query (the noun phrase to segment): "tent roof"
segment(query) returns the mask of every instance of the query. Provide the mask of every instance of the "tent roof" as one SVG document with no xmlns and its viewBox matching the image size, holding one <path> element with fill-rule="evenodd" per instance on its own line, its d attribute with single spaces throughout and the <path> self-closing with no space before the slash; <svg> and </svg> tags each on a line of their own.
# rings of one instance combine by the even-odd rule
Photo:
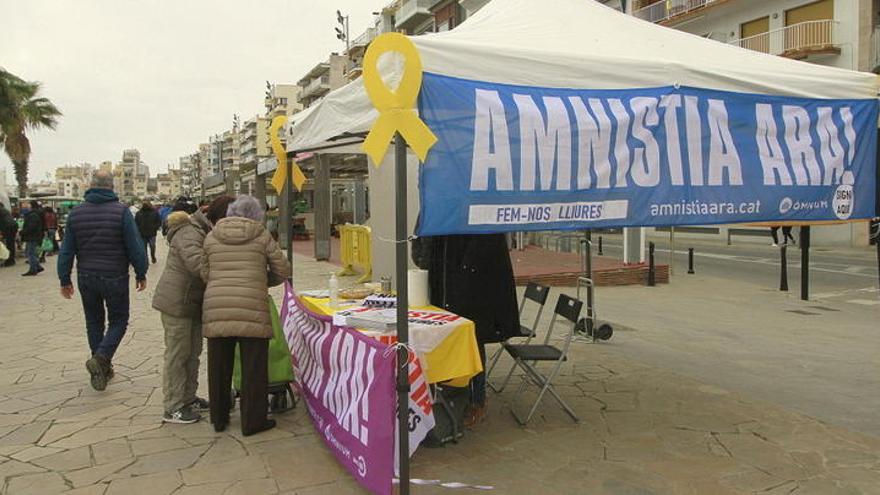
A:
<svg viewBox="0 0 880 495">
<path fill-rule="evenodd" d="M 494 0 L 453 31 L 410 37 L 420 52 L 425 72 L 474 80 L 527 86 L 594 89 L 620 89 L 678 85 L 746 93 L 815 98 L 859 99 L 877 97 L 880 81 L 876 75 L 802 62 L 737 47 L 644 21 L 589 0 L 554 0 L 551 5 L 533 0 Z M 377 114 L 365 93 L 362 80 L 358 79 L 326 96 L 321 102 L 294 117 L 295 122 L 289 142 L 292 149 L 305 149 L 347 132 L 367 131 Z M 384 60 L 379 69 L 388 81 L 398 81 L 402 67 L 397 61 Z"/>
</svg>

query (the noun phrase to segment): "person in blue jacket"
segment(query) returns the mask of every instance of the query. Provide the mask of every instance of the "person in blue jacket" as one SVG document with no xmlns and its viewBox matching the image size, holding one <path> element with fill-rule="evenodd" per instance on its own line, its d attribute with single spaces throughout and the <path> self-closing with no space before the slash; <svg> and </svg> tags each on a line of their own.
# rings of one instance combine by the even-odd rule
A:
<svg viewBox="0 0 880 495">
<path fill-rule="evenodd" d="M 113 374 L 112 359 L 127 329 L 129 318 L 129 265 L 134 268 L 137 292 L 145 289 L 148 266 L 144 245 L 132 214 L 113 191 L 113 175 L 100 170 L 93 175 L 90 189 L 85 192 L 85 202 L 73 209 L 68 216 L 65 235 L 57 263 L 57 270 L 61 285 L 61 296 L 70 300 L 75 292 L 70 275 L 76 258 L 77 280 L 85 315 L 87 333 L 91 356 L 85 363 L 94 390 L 104 390 Z"/>
</svg>

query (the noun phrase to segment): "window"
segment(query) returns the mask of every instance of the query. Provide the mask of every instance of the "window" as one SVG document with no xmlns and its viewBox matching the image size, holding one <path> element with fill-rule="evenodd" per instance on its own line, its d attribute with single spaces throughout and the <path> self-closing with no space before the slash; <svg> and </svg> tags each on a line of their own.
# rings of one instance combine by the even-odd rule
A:
<svg viewBox="0 0 880 495">
<path fill-rule="evenodd" d="M 765 34 L 769 32 L 769 16 L 765 16 L 754 20 L 743 23 L 740 27 L 740 45 L 741 47 L 765 53 L 769 53 L 769 35 Z"/>
<path fill-rule="evenodd" d="M 785 25 L 789 26 L 800 23 L 821 20 L 829 20 L 834 18 L 833 13 L 833 0 L 819 0 L 821 1 L 811 3 L 785 11 Z"/>
</svg>

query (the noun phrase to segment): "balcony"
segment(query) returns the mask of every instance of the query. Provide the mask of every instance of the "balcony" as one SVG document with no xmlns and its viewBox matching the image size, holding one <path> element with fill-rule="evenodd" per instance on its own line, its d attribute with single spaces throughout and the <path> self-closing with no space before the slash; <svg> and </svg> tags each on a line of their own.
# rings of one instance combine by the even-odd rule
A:
<svg viewBox="0 0 880 495">
<path fill-rule="evenodd" d="M 353 52 L 361 51 L 366 48 L 369 43 L 378 36 L 379 32 L 376 27 L 370 27 L 363 33 L 352 41 L 349 48 L 349 55 Z"/>
<path fill-rule="evenodd" d="M 803 22 L 770 31 L 757 35 L 732 41 L 728 43 L 744 48 L 774 55 L 797 59 L 805 58 L 810 55 L 825 54 L 840 54 L 840 44 L 837 38 L 837 22 L 829 19 Z"/>
<path fill-rule="evenodd" d="M 438 3 L 438 0 L 404 0 L 396 14 L 395 18 L 396 20 L 395 24 L 396 29 L 404 29 L 409 32 L 432 16 L 430 9 L 434 4 Z"/>
<path fill-rule="evenodd" d="M 676 17 L 682 16 L 702 9 L 715 3 L 726 1 L 727 0 L 660 0 L 660 1 L 634 11 L 634 16 L 647 21 L 655 23 L 662 23 Z"/>
<path fill-rule="evenodd" d="M 330 89 L 330 80 L 329 75 L 326 74 L 320 77 L 312 79 L 307 85 L 303 87 L 300 98 L 305 98 L 315 96 L 319 96 L 329 91 Z"/>
</svg>

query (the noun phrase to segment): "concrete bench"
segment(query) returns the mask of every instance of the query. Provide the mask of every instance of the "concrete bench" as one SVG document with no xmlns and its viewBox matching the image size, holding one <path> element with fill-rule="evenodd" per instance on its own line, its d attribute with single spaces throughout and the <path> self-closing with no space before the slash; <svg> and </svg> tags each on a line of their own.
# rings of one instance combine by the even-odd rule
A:
<svg viewBox="0 0 880 495">
<path fill-rule="evenodd" d="M 727 232 L 727 245 L 731 245 L 731 239 L 733 235 L 742 236 L 762 237 L 767 238 L 769 234 L 767 229 L 734 228 L 729 228 Z"/>
</svg>

